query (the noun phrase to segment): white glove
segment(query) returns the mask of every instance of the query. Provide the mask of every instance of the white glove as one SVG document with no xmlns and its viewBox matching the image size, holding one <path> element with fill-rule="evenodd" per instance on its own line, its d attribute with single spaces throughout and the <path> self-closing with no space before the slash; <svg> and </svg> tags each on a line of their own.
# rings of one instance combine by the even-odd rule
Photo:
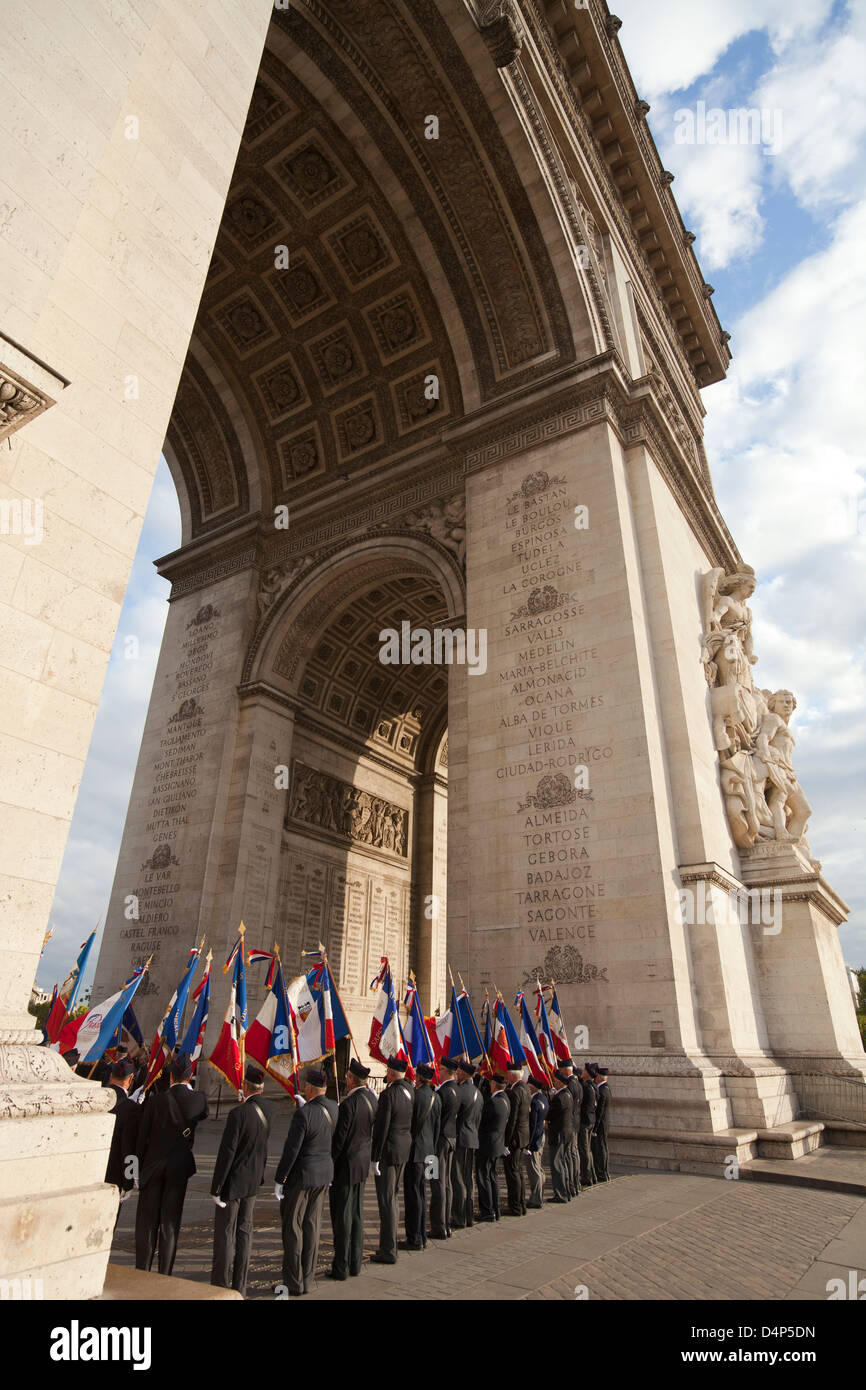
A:
<svg viewBox="0 0 866 1390">
<path fill-rule="evenodd" d="M 121 1190 L 119 1196 L 119 1200 L 121 1204 L 128 1199 L 130 1195 L 130 1191 L 125 1191 Z"/>
<path fill-rule="evenodd" d="M 284 1194 L 284 1184 L 280 1183 L 275 1183 L 274 1194 L 278 1201 L 283 1200 Z"/>
<path fill-rule="evenodd" d="M 213 1201 L 218 1208 L 225 1208 L 226 1204 L 219 1196 L 215 1194 L 211 1194 Z"/>
<path fill-rule="evenodd" d="M 381 1176 L 380 1165 L 378 1161 L 372 1163 L 373 1172 L 375 1177 Z"/>
</svg>

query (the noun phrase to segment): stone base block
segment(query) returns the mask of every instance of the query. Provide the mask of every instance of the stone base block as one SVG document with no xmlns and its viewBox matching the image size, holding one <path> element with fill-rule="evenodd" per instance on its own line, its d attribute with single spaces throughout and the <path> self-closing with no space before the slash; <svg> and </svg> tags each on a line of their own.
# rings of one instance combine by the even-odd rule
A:
<svg viewBox="0 0 866 1390">
<path fill-rule="evenodd" d="M 618 1126 L 610 1135 L 609 1144 L 611 1163 L 622 1162 L 634 1167 L 665 1171 L 698 1173 L 721 1177 L 731 1173 L 735 1164 L 742 1165 L 758 1156 L 758 1132 L 754 1129 L 727 1129 L 714 1132 L 693 1132 L 659 1129 L 622 1128 Z"/>
<path fill-rule="evenodd" d="M 758 1130 L 758 1157 L 770 1159 L 796 1159 L 816 1150 L 824 1141 L 824 1125 L 819 1121 L 800 1121 L 777 1126 L 770 1130 Z"/>
<path fill-rule="evenodd" d="M 99 1298 L 103 1301 L 244 1301 L 241 1294 L 233 1290 L 178 1277 L 143 1271 L 131 1267 L 108 1263 L 103 1290 Z"/>
</svg>

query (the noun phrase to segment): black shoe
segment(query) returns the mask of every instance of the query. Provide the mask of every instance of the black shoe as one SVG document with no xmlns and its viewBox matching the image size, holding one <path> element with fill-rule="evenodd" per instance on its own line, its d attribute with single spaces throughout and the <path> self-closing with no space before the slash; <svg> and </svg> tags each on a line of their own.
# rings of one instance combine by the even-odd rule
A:
<svg viewBox="0 0 866 1390">
<path fill-rule="evenodd" d="M 332 1270 L 325 1271 L 325 1277 L 332 1280 L 344 1281 L 348 1278 L 348 1274 L 339 1274 Z"/>
<path fill-rule="evenodd" d="M 555 1198 L 548 1199 L 550 1204 L 566 1204 L 571 1198 L 565 1198 L 553 1197 Z"/>
<path fill-rule="evenodd" d="M 452 1231 L 450 1228 L 446 1233 L 446 1238 L 450 1239 L 452 1236 Z"/>
<path fill-rule="evenodd" d="M 433 1240 L 443 1240 L 447 1239 L 450 1233 L 445 1232 L 439 1233 L 435 1232 L 431 1232 L 429 1238 Z"/>
<path fill-rule="evenodd" d="M 452 1230 L 461 1230 L 466 1228 L 465 1223 L 453 1223 Z M 449 1231 L 449 1236 L 451 1233 Z"/>
<path fill-rule="evenodd" d="M 477 1223 L 491 1223 L 498 1219 L 493 1216 L 482 1216 L 477 1219 Z"/>
<path fill-rule="evenodd" d="M 396 1264 L 396 1257 L 389 1257 L 374 1253 L 370 1258 L 370 1262 L 373 1264 L 392 1265 Z"/>
<path fill-rule="evenodd" d="M 411 1242 L 407 1240 L 398 1241 L 398 1249 L 408 1251 L 418 1251 L 423 1250 L 424 1244 L 420 1242 L 419 1243 Z M 380 1263 L 385 1261 L 376 1261 Z"/>
</svg>

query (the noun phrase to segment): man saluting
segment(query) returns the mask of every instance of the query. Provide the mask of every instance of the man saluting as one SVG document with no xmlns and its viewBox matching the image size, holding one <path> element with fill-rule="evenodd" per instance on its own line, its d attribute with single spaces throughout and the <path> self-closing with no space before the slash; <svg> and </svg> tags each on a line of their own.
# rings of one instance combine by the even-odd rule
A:
<svg viewBox="0 0 866 1390">
<path fill-rule="evenodd" d="M 216 1205 L 211 1283 L 219 1287 L 232 1288 L 244 1296 L 251 1252 L 254 1207 L 267 1164 L 272 1102 L 263 1099 L 264 1073 L 251 1063 L 246 1067 L 243 1086 L 245 1100 L 229 1112 L 218 1151 L 210 1192 Z"/>
</svg>

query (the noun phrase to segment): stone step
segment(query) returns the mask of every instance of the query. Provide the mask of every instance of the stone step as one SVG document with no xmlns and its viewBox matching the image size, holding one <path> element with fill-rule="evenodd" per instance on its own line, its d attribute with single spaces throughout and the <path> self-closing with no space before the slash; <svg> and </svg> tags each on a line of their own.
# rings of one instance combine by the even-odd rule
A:
<svg viewBox="0 0 866 1390">
<path fill-rule="evenodd" d="M 861 1196 L 866 1196 L 866 1150 L 859 1148 L 823 1144 L 818 1149 L 794 1162 L 782 1159 L 755 1159 L 740 1166 L 739 1181 L 771 1182 Z"/>
</svg>

